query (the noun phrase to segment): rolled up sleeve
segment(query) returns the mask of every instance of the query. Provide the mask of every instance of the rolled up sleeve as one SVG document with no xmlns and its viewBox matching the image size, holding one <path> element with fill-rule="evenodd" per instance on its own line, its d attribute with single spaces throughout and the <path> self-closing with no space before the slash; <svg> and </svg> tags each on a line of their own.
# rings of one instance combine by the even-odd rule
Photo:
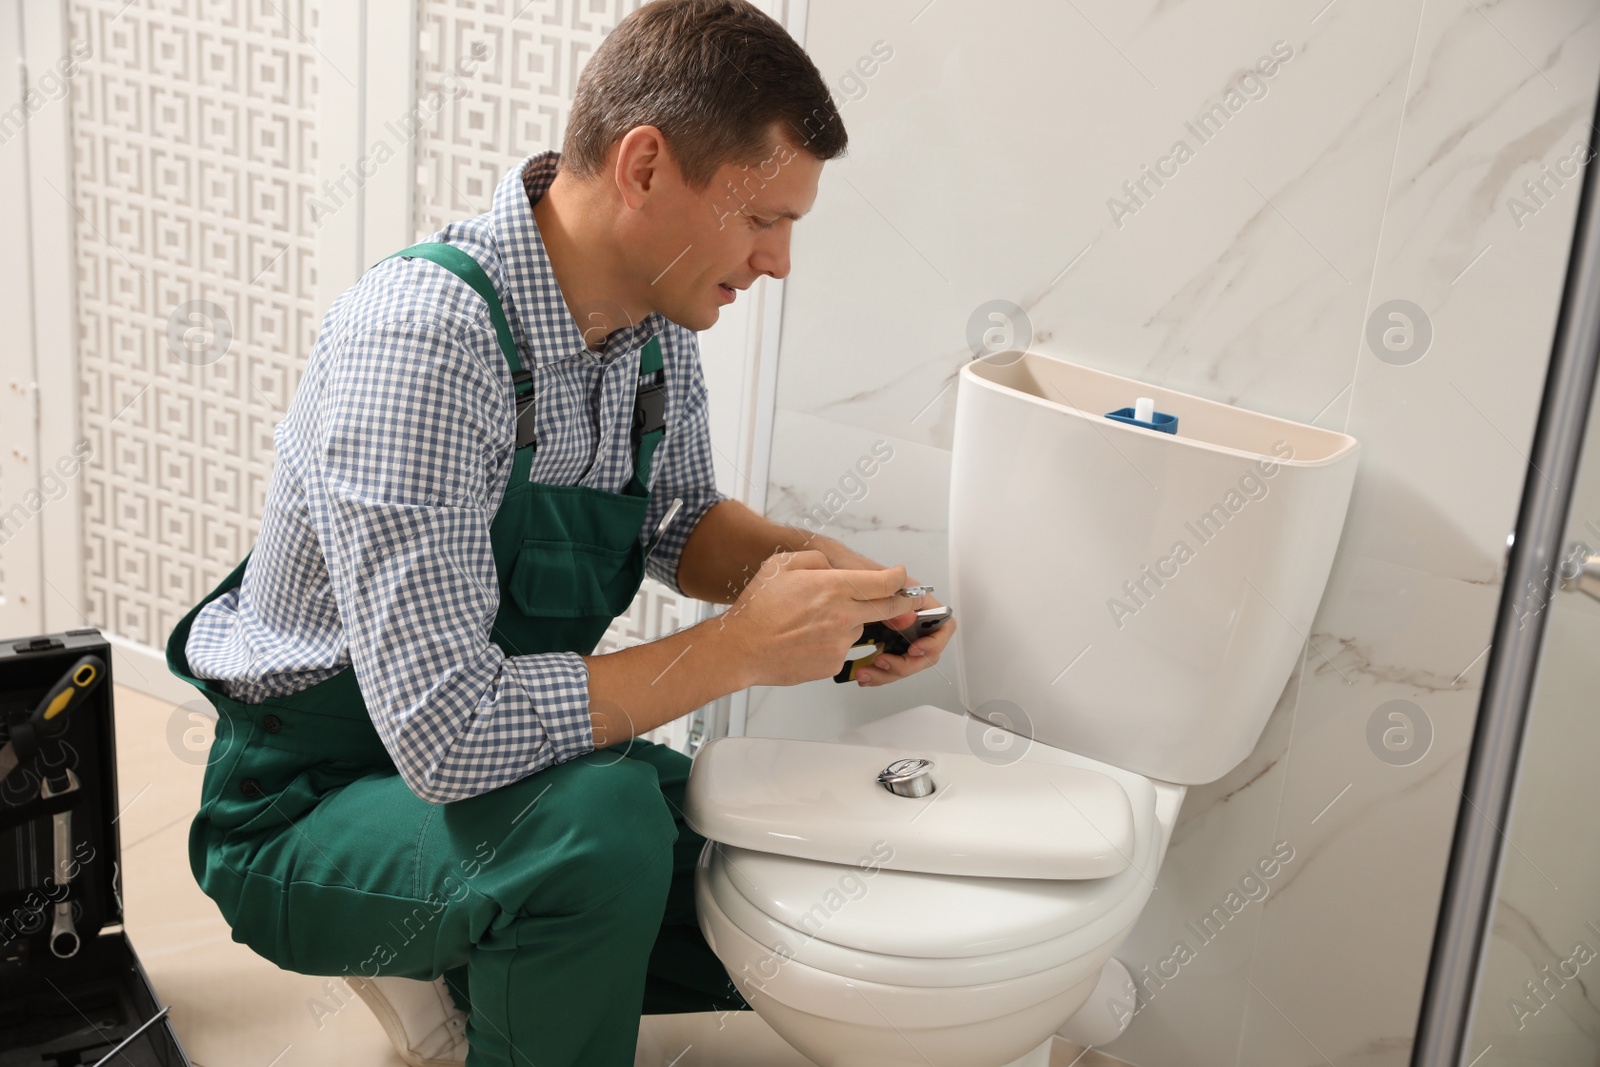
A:
<svg viewBox="0 0 1600 1067">
<path fill-rule="evenodd" d="M 651 458 L 651 499 L 640 536 L 646 545 L 674 497 L 683 499 L 682 508 L 653 551 L 646 565 L 647 574 L 684 596 L 677 574 L 683 550 L 691 532 L 711 506 L 729 498 L 717 490 L 709 425 L 708 393 L 700 365 L 698 346 L 691 340 L 677 352 L 688 361 L 679 378 L 689 383 L 677 417 L 669 422 L 665 437 Z"/>
</svg>

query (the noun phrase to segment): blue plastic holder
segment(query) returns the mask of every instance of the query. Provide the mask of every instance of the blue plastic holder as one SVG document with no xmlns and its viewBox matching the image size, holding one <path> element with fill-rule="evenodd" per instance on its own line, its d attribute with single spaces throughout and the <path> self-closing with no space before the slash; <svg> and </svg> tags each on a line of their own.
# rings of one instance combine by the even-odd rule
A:
<svg viewBox="0 0 1600 1067">
<path fill-rule="evenodd" d="M 1153 412 L 1152 421 L 1147 422 L 1135 419 L 1135 408 L 1130 406 L 1106 413 L 1105 417 L 1112 420 L 1161 432 L 1175 435 L 1179 421 L 1177 416 L 1159 412 Z"/>
</svg>

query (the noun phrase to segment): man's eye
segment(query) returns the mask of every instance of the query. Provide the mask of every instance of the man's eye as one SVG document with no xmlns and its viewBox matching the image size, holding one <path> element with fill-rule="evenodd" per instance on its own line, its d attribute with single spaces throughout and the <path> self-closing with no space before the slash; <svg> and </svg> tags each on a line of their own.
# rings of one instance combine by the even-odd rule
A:
<svg viewBox="0 0 1600 1067">
<path fill-rule="evenodd" d="M 776 223 L 777 219 L 765 220 L 753 215 L 746 216 L 760 228 L 765 229 L 773 227 Z"/>
</svg>

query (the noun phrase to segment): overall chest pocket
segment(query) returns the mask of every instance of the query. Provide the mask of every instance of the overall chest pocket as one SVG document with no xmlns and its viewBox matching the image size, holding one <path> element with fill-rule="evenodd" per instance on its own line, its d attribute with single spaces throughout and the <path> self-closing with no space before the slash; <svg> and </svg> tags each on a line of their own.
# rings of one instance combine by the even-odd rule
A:
<svg viewBox="0 0 1600 1067">
<path fill-rule="evenodd" d="M 622 547 L 568 540 L 523 539 L 510 577 L 509 590 L 520 611 L 527 616 L 565 618 L 599 617 L 614 618 L 627 611 L 642 582 L 645 573 L 643 547 L 631 537 Z"/>
</svg>

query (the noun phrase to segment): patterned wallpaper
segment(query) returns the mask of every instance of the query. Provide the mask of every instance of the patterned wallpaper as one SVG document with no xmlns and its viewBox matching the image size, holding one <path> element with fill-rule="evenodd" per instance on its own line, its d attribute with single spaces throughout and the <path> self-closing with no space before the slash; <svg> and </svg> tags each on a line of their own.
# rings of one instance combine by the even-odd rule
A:
<svg viewBox="0 0 1600 1067">
<path fill-rule="evenodd" d="M 95 449 L 85 477 L 85 586 L 93 625 L 158 648 L 186 609 L 225 576 L 255 541 L 273 457 L 272 428 L 289 402 L 321 317 L 314 300 L 313 235 L 306 201 L 314 194 L 317 81 L 317 13 L 313 0 L 161 0 L 70 0 L 71 35 L 93 43 L 73 92 L 82 431 Z"/>
<path fill-rule="evenodd" d="M 72 94 L 83 432 L 94 448 L 85 482 L 85 585 L 91 624 L 158 649 L 186 610 L 225 576 L 255 542 L 273 459 L 272 429 L 287 407 L 321 322 L 315 275 L 318 0 L 69 0 L 71 35 L 93 45 Z M 576 77 L 600 41 L 641 0 L 418 0 L 415 234 L 420 239 L 454 219 L 488 210 L 499 175 L 530 151 L 559 146 Z M 696 605 L 651 579 L 601 641 L 600 652 L 652 639 L 694 622 Z M 783 19 L 785 0 L 761 5 Z M 690 727 L 681 719 L 670 742 Z"/>
<path fill-rule="evenodd" d="M 254 543 L 272 463 L 272 430 L 294 390 L 322 317 L 315 303 L 313 204 L 316 188 L 317 12 L 313 0 L 275 5 L 236 0 L 125 4 L 125 0 L 72 0 L 72 35 L 93 43 L 74 100 L 83 425 L 96 457 L 85 480 L 86 586 L 92 622 L 129 639 L 159 647 L 186 609 L 220 580 Z M 476 4 L 429 0 L 419 10 L 418 100 L 460 70 L 465 92 L 444 92 L 448 104 L 426 119 L 417 139 L 416 235 L 420 238 L 453 219 L 487 210 L 499 174 L 527 152 L 558 141 L 580 64 L 637 0 L 542 0 Z M 602 643 L 602 649 L 649 639 L 691 621 L 692 607 L 653 582 Z"/>
<path fill-rule="evenodd" d="M 416 234 L 420 239 L 454 219 L 488 210 L 498 179 L 509 166 L 532 151 L 560 147 L 572 94 L 584 63 L 610 30 L 640 3 L 635 0 L 422 0 L 419 8 L 418 101 L 436 91 L 452 99 L 423 123 L 417 142 Z M 464 91 L 450 92 L 449 76 L 464 69 L 472 72 L 460 78 Z M 488 57 L 481 63 L 472 62 L 479 53 Z"/>
</svg>

